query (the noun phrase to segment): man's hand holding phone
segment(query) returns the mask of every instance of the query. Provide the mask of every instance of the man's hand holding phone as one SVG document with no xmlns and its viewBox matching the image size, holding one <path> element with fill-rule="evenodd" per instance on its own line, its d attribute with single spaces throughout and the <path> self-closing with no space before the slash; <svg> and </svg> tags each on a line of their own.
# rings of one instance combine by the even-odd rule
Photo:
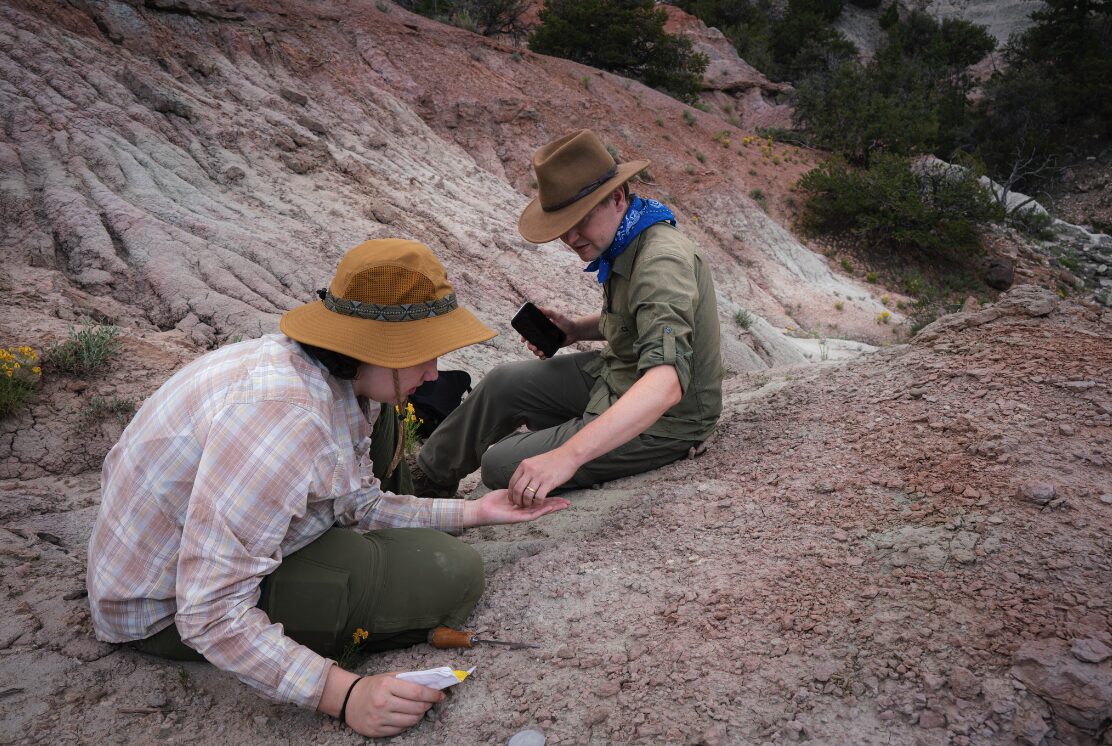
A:
<svg viewBox="0 0 1112 746">
<path fill-rule="evenodd" d="M 519 309 L 510 324 L 522 335 L 521 339 L 536 356 L 542 359 L 552 357 L 559 348 L 579 341 L 576 324 L 574 320 L 552 309 L 539 307 L 528 302 Z"/>
</svg>

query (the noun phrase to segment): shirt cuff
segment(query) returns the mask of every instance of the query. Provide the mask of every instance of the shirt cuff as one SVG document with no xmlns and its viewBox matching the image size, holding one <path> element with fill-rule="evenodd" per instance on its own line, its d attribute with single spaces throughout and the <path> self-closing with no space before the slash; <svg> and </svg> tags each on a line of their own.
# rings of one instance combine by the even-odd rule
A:
<svg viewBox="0 0 1112 746">
<path fill-rule="evenodd" d="M 288 668 L 279 682 L 275 695 L 278 700 L 313 709 L 317 708 L 324 690 L 328 672 L 334 662 L 315 653 L 306 647 L 298 646 L 294 651 Z"/>
<path fill-rule="evenodd" d="M 463 519 L 466 506 L 466 499 L 421 498 L 431 503 L 429 515 L 430 519 L 429 527 L 453 534 L 457 534 L 463 531 Z"/>
</svg>

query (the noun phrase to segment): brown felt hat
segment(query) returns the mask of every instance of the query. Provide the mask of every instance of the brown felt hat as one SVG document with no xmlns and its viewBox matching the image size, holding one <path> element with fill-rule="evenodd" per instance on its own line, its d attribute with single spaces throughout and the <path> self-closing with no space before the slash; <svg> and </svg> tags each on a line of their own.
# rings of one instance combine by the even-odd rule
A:
<svg viewBox="0 0 1112 746">
<path fill-rule="evenodd" d="M 585 129 L 570 133 L 538 149 L 532 158 L 538 185 L 538 196 L 527 205 L 518 222 L 519 231 L 526 240 L 535 243 L 545 243 L 562 235 L 574 226 L 613 191 L 649 165 L 651 161 L 641 160 L 617 164 L 602 142 L 592 131 Z"/>
<path fill-rule="evenodd" d="M 350 250 L 342 260 L 329 289 L 318 291 L 322 299 L 288 311 L 280 321 L 280 330 L 294 340 L 340 353 L 370 364 L 391 368 L 402 368 L 417 365 L 457 349 L 493 338 L 497 333 L 484 325 L 468 310 L 458 305 L 455 294 L 443 267 L 428 247 L 415 241 L 399 239 L 369 240 Z"/>
</svg>

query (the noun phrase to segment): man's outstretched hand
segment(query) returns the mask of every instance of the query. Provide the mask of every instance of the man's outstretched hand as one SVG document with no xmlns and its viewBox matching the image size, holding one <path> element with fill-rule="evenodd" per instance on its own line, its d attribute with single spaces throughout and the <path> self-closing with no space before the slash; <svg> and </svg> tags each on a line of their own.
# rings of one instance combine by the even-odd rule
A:
<svg viewBox="0 0 1112 746">
<path fill-rule="evenodd" d="M 564 498 L 549 498 L 527 507 L 520 507 L 511 502 L 508 489 L 493 490 L 477 500 L 469 501 L 465 504 L 464 527 L 487 525 L 516 523 L 533 520 L 547 514 L 570 507 L 571 503 Z"/>
</svg>

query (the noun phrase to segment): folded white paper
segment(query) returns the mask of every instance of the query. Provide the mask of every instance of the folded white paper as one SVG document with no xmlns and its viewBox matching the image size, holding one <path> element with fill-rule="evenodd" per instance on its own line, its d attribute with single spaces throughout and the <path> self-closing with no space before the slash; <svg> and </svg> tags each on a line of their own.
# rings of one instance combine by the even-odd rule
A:
<svg viewBox="0 0 1112 746">
<path fill-rule="evenodd" d="M 408 681 L 439 690 L 453 686 L 461 682 L 475 670 L 474 666 L 466 670 L 455 670 L 446 666 L 419 671 L 404 672 L 396 675 L 397 679 Z"/>
</svg>

